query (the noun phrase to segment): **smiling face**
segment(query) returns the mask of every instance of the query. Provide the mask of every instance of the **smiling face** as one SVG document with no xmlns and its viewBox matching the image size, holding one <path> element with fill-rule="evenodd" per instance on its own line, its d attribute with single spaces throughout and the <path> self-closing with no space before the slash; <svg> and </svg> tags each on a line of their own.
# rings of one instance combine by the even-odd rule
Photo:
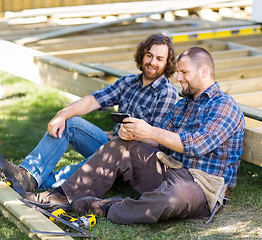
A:
<svg viewBox="0 0 262 240">
<path fill-rule="evenodd" d="M 163 74 L 165 70 L 167 62 L 168 56 L 168 46 L 163 44 L 163 45 L 154 44 L 151 47 L 145 54 L 143 58 L 142 67 L 141 65 L 143 76 L 143 84 L 144 86 L 150 83 L 155 80 Z"/>
<path fill-rule="evenodd" d="M 202 79 L 201 68 L 197 69 L 189 57 L 182 57 L 178 63 L 177 64 L 177 78 L 176 80 L 181 84 L 182 90 L 183 95 L 190 97 L 196 98 L 198 96 L 204 91 L 203 88 Z"/>
</svg>

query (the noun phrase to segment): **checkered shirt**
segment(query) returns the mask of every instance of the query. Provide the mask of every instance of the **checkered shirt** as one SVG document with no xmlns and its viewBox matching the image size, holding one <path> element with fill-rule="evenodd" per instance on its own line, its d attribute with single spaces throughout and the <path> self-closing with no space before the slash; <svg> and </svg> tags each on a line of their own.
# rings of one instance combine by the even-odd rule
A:
<svg viewBox="0 0 262 240">
<path fill-rule="evenodd" d="M 159 127 L 164 115 L 166 115 L 169 110 L 173 108 L 173 107 L 179 99 L 177 90 L 173 84 L 163 75 L 148 85 L 144 87 L 142 85 L 142 74 L 133 74 L 126 76 L 122 77 L 113 84 L 108 86 L 101 90 L 96 91 L 92 94 L 103 108 L 100 109 L 104 110 L 108 107 L 118 105 L 118 112 L 123 113 L 129 113 L 133 117 L 145 120 L 148 123 L 154 126 Z M 118 126 L 115 128 L 118 129 Z"/>
<path fill-rule="evenodd" d="M 229 188 L 233 188 L 236 184 L 237 170 L 239 166 L 242 152 L 245 124 L 244 117 L 241 110 L 232 97 L 225 93 L 221 90 L 218 83 L 216 83 L 194 100 L 186 98 L 181 99 L 168 114 L 160 127 L 178 133 L 184 147 L 184 153 L 172 152 L 173 157 L 183 163 L 184 167 L 189 168 L 195 168 L 200 169 L 210 174 L 224 177 L 225 183 Z"/>
</svg>

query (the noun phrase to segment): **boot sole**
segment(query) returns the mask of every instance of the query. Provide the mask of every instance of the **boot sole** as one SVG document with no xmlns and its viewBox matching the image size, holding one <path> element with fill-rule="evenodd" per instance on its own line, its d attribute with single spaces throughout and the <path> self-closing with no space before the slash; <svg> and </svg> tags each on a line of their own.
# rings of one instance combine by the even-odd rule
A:
<svg viewBox="0 0 262 240">
<path fill-rule="evenodd" d="M 70 205 L 65 205 L 53 202 L 54 203 L 42 203 L 36 202 L 32 200 L 27 199 L 25 200 L 35 205 L 44 209 L 55 208 L 61 208 L 66 211 L 72 211 L 72 206 Z"/>
</svg>

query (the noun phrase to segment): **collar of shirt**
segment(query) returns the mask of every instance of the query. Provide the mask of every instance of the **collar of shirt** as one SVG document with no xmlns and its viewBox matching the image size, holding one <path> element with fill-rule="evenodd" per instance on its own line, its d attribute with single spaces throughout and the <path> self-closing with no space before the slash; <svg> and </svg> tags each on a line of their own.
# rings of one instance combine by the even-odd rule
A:
<svg viewBox="0 0 262 240">
<path fill-rule="evenodd" d="M 154 89 L 156 90 L 160 87 L 162 87 L 162 81 L 165 77 L 165 74 L 162 74 L 160 77 L 153 81 L 149 84 L 146 86 L 144 87 L 150 86 Z M 141 87 L 143 86 L 142 77 L 143 73 L 142 75 L 142 72 L 138 78 L 139 82 L 140 80 Z"/>
<path fill-rule="evenodd" d="M 194 100 L 198 100 L 199 100 L 206 97 L 211 98 L 215 95 L 216 95 L 218 90 L 220 90 L 220 86 L 219 86 L 218 82 L 216 82 L 208 88 L 201 94 Z M 195 99 L 186 97 L 187 102 L 189 103 L 193 101 L 195 101 L 193 100 Z"/>
</svg>

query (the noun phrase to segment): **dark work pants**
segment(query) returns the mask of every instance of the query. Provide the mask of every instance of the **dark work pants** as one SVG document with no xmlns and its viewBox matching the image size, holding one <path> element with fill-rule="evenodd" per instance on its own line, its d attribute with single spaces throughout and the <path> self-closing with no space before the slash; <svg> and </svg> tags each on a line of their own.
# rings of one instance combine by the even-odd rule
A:
<svg viewBox="0 0 262 240">
<path fill-rule="evenodd" d="M 157 159 L 156 155 L 157 149 L 145 144 L 134 141 L 124 141 L 120 139 L 116 139 L 105 144 L 73 175 L 64 182 L 61 186 L 70 202 L 86 196 L 94 196 L 99 197 L 106 193 L 112 186 L 117 176 L 122 175 L 124 180 L 128 182 L 130 186 L 143 195 L 137 200 L 126 198 L 120 202 L 114 204 L 110 207 L 107 218 L 113 222 L 126 224 L 139 223 L 154 223 L 161 219 L 176 218 L 174 219 L 193 218 L 198 218 L 207 216 L 210 214 L 206 199 L 202 190 L 197 183 L 194 182 L 192 177 L 186 169 L 175 170 L 167 169 Z"/>
</svg>

